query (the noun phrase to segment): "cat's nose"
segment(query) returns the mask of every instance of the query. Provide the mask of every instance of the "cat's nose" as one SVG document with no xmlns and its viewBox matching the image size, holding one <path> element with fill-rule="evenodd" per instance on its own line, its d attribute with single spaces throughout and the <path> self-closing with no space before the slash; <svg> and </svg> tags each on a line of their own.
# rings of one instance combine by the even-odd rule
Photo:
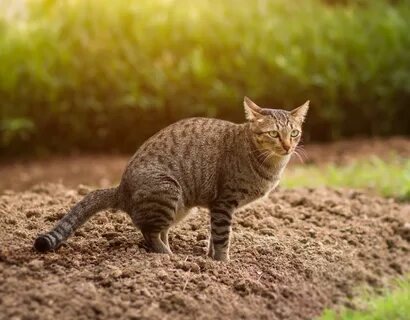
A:
<svg viewBox="0 0 410 320">
<path fill-rule="evenodd" d="M 283 144 L 282 146 L 285 151 L 288 152 L 290 150 L 291 146 L 286 144 Z"/>
</svg>

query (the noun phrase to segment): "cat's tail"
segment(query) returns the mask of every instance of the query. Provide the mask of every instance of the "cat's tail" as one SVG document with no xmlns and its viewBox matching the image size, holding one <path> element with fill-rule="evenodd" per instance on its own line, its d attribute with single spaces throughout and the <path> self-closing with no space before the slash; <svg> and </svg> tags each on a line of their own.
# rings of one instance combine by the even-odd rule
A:
<svg viewBox="0 0 410 320">
<path fill-rule="evenodd" d="M 102 210 L 110 208 L 117 208 L 119 200 L 117 188 L 112 188 L 108 189 L 103 189 L 92 191 L 73 207 L 70 210 L 56 225 L 50 232 L 38 236 L 34 243 L 34 248 L 40 252 L 46 252 L 57 248 L 77 229 L 96 213 Z"/>
</svg>

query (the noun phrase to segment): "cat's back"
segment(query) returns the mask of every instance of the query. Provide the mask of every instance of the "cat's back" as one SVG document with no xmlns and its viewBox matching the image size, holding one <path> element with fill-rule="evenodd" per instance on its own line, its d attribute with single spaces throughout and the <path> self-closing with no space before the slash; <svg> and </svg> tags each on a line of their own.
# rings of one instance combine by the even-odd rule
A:
<svg viewBox="0 0 410 320">
<path fill-rule="evenodd" d="M 200 142 L 212 138 L 216 140 L 221 137 L 221 133 L 228 133 L 238 126 L 238 124 L 219 119 L 211 118 L 195 117 L 181 120 L 170 125 L 163 129 L 146 141 L 149 144 L 151 140 L 160 140 L 166 143 L 167 137 L 172 139 L 168 142 L 176 145 L 180 145 L 184 142 L 187 143 L 196 141 Z M 172 138 L 174 134 L 178 141 L 173 141 Z"/>
<path fill-rule="evenodd" d="M 223 146 L 227 144 L 227 141 L 237 134 L 238 129 L 240 125 L 224 120 L 209 118 L 202 118 L 198 117 L 181 120 L 161 130 L 141 145 L 130 161 L 128 167 L 136 167 L 147 166 L 151 167 L 160 166 L 167 166 L 172 172 L 176 169 L 175 165 L 182 161 L 187 164 L 193 162 L 199 162 L 205 158 L 210 161 L 216 161 L 223 151 Z"/>
<path fill-rule="evenodd" d="M 177 152 L 186 152 L 198 148 L 207 148 L 208 153 L 217 147 L 218 143 L 224 140 L 225 136 L 233 132 L 238 125 L 228 121 L 210 118 L 198 118 L 200 117 L 181 120 L 161 130 L 145 142 L 137 151 L 135 155 L 137 157 L 142 157 L 151 155 L 154 153 L 158 152 L 163 155 L 170 152 L 174 157 L 182 154 Z"/>
</svg>

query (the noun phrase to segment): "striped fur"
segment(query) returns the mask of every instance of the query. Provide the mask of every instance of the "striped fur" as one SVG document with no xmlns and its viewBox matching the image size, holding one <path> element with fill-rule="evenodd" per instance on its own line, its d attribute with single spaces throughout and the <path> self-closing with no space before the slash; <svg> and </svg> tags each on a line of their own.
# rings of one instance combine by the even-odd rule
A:
<svg viewBox="0 0 410 320">
<path fill-rule="evenodd" d="M 109 208 L 115 208 L 117 204 L 117 188 L 113 188 L 111 189 L 103 189 L 94 191 L 90 193 L 81 201 L 74 206 L 57 224 L 51 231 L 46 234 L 37 236 L 34 246 L 38 251 L 43 252 L 58 248 L 70 235 L 93 215 L 101 210 Z"/>
<path fill-rule="evenodd" d="M 234 212 L 239 208 L 263 196 L 275 187 L 279 182 L 282 172 L 299 141 L 302 123 L 308 108 L 307 104 L 289 112 L 284 110 L 261 108 L 245 97 L 245 110 L 248 122 L 240 124 L 214 119 L 193 118 L 180 121 L 162 130 L 148 140 L 142 145 L 129 162 L 118 187 L 110 189 L 93 191 L 68 212 L 51 231 L 37 238 L 34 245 L 37 250 L 43 252 L 58 248 L 73 232 L 98 211 L 108 208 L 116 208 L 127 212 L 136 226 L 140 229 L 147 243 L 155 253 L 171 253 L 168 238 L 169 229 L 176 223 L 183 219 L 192 207 L 201 206 L 209 209 L 211 229 L 208 255 L 217 260 L 228 260 L 231 229 Z M 277 137 L 273 137 L 272 131 L 277 131 Z"/>
</svg>

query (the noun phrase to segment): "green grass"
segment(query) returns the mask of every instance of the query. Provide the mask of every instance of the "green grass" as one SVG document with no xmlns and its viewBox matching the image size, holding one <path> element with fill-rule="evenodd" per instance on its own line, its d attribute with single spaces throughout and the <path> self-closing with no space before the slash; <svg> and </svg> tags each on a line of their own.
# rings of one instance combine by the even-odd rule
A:
<svg viewBox="0 0 410 320">
<path fill-rule="evenodd" d="M 393 290 L 380 297 L 367 297 L 362 303 L 364 306 L 363 310 L 359 311 L 348 309 L 344 309 L 339 312 L 332 310 L 326 310 L 322 316 L 318 320 L 410 320 L 410 281 L 408 280 L 402 282 Z"/>
<path fill-rule="evenodd" d="M 26 0 L 22 12 L 15 14 L 8 7 L 17 7 L 25 1 L 0 0 L 0 153 L 31 152 L 35 150 L 65 151 L 69 149 L 98 150 L 116 149 L 129 152 L 160 128 L 178 119 L 195 115 L 213 116 L 243 122 L 242 98 L 248 95 L 262 105 L 290 108 L 310 99 L 312 107 L 304 130 L 314 139 L 327 139 L 358 134 L 407 134 L 410 129 L 406 121 L 410 89 L 410 2 L 406 0 L 391 1 L 375 0 L 348 1 L 349 5 L 327 5 L 317 0 L 292 1 L 284 0 L 223 0 L 219 1 L 165 0 L 114 1 L 110 0 Z"/>
<path fill-rule="evenodd" d="M 353 160 L 349 165 L 340 166 L 333 164 L 327 164 L 319 166 L 313 165 L 302 165 L 291 168 L 286 172 L 282 181 L 282 185 L 290 188 L 304 186 L 308 187 L 329 186 L 370 189 L 384 196 L 393 197 L 403 200 L 410 200 L 410 159 L 393 156 L 386 161 L 374 156 L 369 159 L 363 160 Z"/>
</svg>

